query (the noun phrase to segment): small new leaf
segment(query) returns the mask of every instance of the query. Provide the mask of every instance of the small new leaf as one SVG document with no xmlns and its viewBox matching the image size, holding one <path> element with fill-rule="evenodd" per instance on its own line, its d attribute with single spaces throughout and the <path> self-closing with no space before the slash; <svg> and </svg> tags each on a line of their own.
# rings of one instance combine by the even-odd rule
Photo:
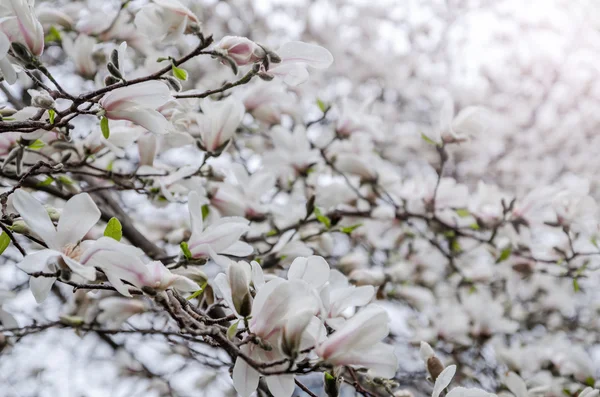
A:
<svg viewBox="0 0 600 397">
<path fill-rule="evenodd" d="M 207 281 L 200 286 L 200 289 L 195 292 L 190 296 L 185 299 L 188 300 L 188 301 L 198 297 L 203 293 L 207 285 Z"/>
<path fill-rule="evenodd" d="M 40 187 L 49 186 L 55 180 L 51 177 L 46 177 L 46 179 L 38 183 L 37 186 Z"/>
<path fill-rule="evenodd" d="M 10 238 L 7 233 L 3 232 L 0 235 L 0 255 L 4 252 L 9 245 L 11 241 Z"/>
<path fill-rule="evenodd" d="M 185 258 L 189 260 L 190 259 L 192 259 L 192 254 L 190 250 L 189 249 L 187 242 L 186 243 L 185 241 L 180 243 L 180 247 Z"/>
<path fill-rule="evenodd" d="M 357 224 L 353 225 L 345 227 L 341 227 L 340 230 L 343 233 L 345 233 L 349 235 L 356 229 L 361 226 L 363 225 L 361 224 Z"/>
<path fill-rule="evenodd" d="M 120 222 L 117 218 L 113 217 L 112 217 L 107 224 L 107 225 L 104 232 L 104 236 L 112 238 L 117 241 L 120 241 L 122 237 L 122 226 Z"/>
<path fill-rule="evenodd" d="M 32 150 L 38 150 L 45 146 L 45 143 L 42 141 L 38 139 L 28 145 L 28 148 Z"/>
<path fill-rule="evenodd" d="M 61 40 L 61 36 L 59 31 L 53 26 L 51 26 L 48 32 L 44 38 L 45 43 L 54 42 L 60 42 Z"/>
<path fill-rule="evenodd" d="M 100 125 L 103 137 L 106 139 L 108 139 L 110 135 L 109 123 L 107 118 L 103 116 L 100 122 Z"/>
<path fill-rule="evenodd" d="M 317 99 L 317 105 L 322 112 L 325 113 L 328 109 L 329 108 L 327 104 L 320 99 Z"/>
<path fill-rule="evenodd" d="M 426 135 L 423 133 L 421 133 L 421 138 L 426 142 L 433 145 L 437 146 L 438 144 Z"/>
<path fill-rule="evenodd" d="M 315 207 L 313 211 L 318 221 L 321 223 L 328 229 L 331 227 L 331 222 L 330 218 L 322 214 L 321 210 L 317 207 Z"/>
<path fill-rule="evenodd" d="M 574 292 L 579 292 L 581 290 L 579 285 L 578 280 L 577 278 L 573 278 L 573 288 Z"/>
<path fill-rule="evenodd" d="M 236 335 L 239 323 L 239 320 L 235 322 L 228 328 L 227 333 L 227 338 L 231 341 L 233 341 L 235 336 Z"/>
<path fill-rule="evenodd" d="M 455 211 L 458 216 L 462 218 L 464 218 L 470 216 L 470 213 L 468 209 L 456 209 Z"/>
<path fill-rule="evenodd" d="M 201 207 L 202 217 L 203 221 L 204 220 L 208 217 L 210 210 L 210 209 L 207 203 Z"/>
<path fill-rule="evenodd" d="M 175 77 L 180 80 L 185 81 L 187 80 L 188 76 L 188 74 L 186 70 L 175 66 L 176 65 L 172 65 L 172 72 Z"/>
<path fill-rule="evenodd" d="M 50 124 L 54 124 L 55 120 L 55 117 L 56 113 L 54 109 L 49 109 L 48 112 Z"/>
<path fill-rule="evenodd" d="M 509 258 L 512 252 L 512 248 L 510 245 L 502 250 L 500 255 L 496 261 L 496 263 L 499 263 L 504 261 Z"/>
</svg>

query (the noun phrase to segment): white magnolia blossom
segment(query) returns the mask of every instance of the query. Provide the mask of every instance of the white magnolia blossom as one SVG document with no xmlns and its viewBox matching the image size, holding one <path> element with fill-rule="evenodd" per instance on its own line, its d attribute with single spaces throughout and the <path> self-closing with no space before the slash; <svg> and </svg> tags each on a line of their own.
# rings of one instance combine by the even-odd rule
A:
<svg viewBox="0 0 600 397">
<path fill-rule="evenodd" d="M 5 0 L 0 6 L 0 29 L 9 39 L 13 43 L 19 43 L 25 46 L 34 55 L 41 55 L 44 49 L 44 31 L 42 26 L 34 12 L 34 0 Z"/>
</svg>

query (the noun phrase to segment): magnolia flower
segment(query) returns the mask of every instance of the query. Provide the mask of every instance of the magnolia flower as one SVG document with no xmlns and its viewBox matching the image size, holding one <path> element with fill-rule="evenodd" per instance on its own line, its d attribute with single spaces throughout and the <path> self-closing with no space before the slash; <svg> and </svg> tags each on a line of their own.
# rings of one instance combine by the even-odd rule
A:
<svg viewBox="0 0 600 397">
<path fill-rule="evenodd" d="M 134 22 L 135 26 L 145 35 L 160 41 L 168 42 L 178 40 L 188 29 L 198 27 L 199 23 L 198 19 L 194 13 L 177 0 L 154 0 L 153 3 L 144 6 L 136 15 Z"/>
<path fill-rule="evenodd" d="M 344 323 L 317 348 L 316 352 L 322 359 L 335 366 L 343 366 L 347 365 L 368 368 L 381 377 L 390 378 L 394 377 L 398 364 L 398 360 L 394 352 L 393 347 L 381 342 L 389 333 L 389 317 L 384 309 L 374 304 L 365 308 Z"/>
<path fill-rule="evenodd" d="M 42 54 L 44 47 L 44 31 L 34 12 L 33 5 L 34 1 L 24 0 L 5 0 L 0 6 L 0 16 L 4 16 L 0 20 L 0 30 L 6 34 L 12 43 L 18 42 L 27 47 L 33 54 L 38 56 Z"/>
<path fill-rule="evenodd" d="M 250 332 L 271 345 L 271 351 L 266 351 L 254 344 L 247 344 L 242 347 L 242 353 L 265 362 L 281 359 L 286 357 L 281 347 L 287 352 L 296 351 L 300 348 L 309 347 L 314 344 L 318 337 L 310 332 L 318 334 L 320 330 L 318 326 L 311 329 L 310 325 L 319 323 L 311 320 L 318 311 L 318 300 L 307 283 L 302 280 L 285 280 L 277 278 L 270 281 L 261 287 L 254 300 L 249 325 Z M 238 356 L 235 363 L 232 376 L 236 391 L 244 397 L 249 397 L 257 388 L 261 374 L 250 366 L 242 357 Z M 266 376 L 266 382 L 270 392 L 276 397 L 291 397 L 294 390 L 294 376 L 289 374 L 284 375 Z M 282 369 L 287 368 L 286 363 Z"/>
<path fill-rule="evenodd" d="M 230 58 L 239 66 L 245 65 L 259 61 L 265 57 L 265 51 L 258 45 L 252 41 L 244 37 L 234 36 L 224 36 L 219 42 L 214 49 Z"/>
<path fill-rule="evenodd" d="M 309 76 L 307 67 L 322 69 L 328 68 L 333 63 L 333 55 L 326 49 L 317 45 L 296 41 L 292 41 L 282 45 L 276 52 L 281 59 L 281 62 L 270 68 L 267 73 L 276 76 L 281 76 L 286 84 L 294 86 L 298 85 L 308 80 Z"/>
<path fill-rule="evenodd" d="M 357 287 L 349 284 L 348 279 L 338 270 L 334 269 L 329 272 L 329 281 L 320 292 L 320 296 L 323 306 L 323 315 L 328 325 L 334 325 L 339 324 L 342 319 L 343 312 L 352 307 L 359 307 L 368 304 L 373 298 L 375 294 L 375 290 L 373 286 L 369 285 L 361 286 Z"/>
<path fill-rule="evenodd" d="M 183 292 L 196 292 L 199 288 L 198 284 L 194 282 L 187 277 L 172 273 L 161 261 L 153 261 L 148 266 L 148 271 L 144 274 L 142 278 L 133 282 L 138 287 L 149 287 L 159 291 L 163 291 L 170 288 L 173 288 Z"/>
<path fill-rule="evenodd" d="M 67 201 L 60 217 L 57 227 L 55 228 L 45 208 L 32 195 L 20 189 L 13 193 L 12 203 L 14 207 L 19 213 L 29 228 L 49 247 L 26 256 L 17 266 L 27 273 L 44 272 L 54 272 L 57 266 L 61 268 L 67 267 L 80 276 L 87 280 L 96 280 L 96 271 L 93 266 L 86 266 L 87 260 L 82 258 L 87 252 L 88 245 L 81 242 L 90 229 L 98 222 L 101 214 L 90 196 L 86 193 L 76 195 Z M 47 296 L 56 278 L 52 277 L 30 277 L 30 288 L 37 302 L 42 302 Z"/>
<path fill-rule="evenodd" d="M 233 136 L 244 115 L 244 105 L 237 99 L 231 96 L 226 99 L 221 101 L 213 101 L 207 98 L 203 101 L 201 106 L 203 113 L 198 114 L 197 122 L 200 129 L 200 134 L 203 147 L 209 152 L 218 152 L 223 150 L 225 146 Z"/>
<path fill-rule="evenodd" d="M 478 136 L 485 132 L 490 122 L 486 108 L 472 106 L 464 108 L 455 116 L 454 110 L 455 104 L 451 97 L 447 97 L 444 101 L 440 114 L 438 126 L 430 133 L 425 133 L 431 140 L 437 143 L 453 143 L 462 142 L 474 137 Z"/>
<path fill-rule="evenodd" d="M 115 329 L 119 328 L 127 319 L 136 314 L 142 313 L 146 310 L 146 306 L 144 302 L 140 300 L 130 299 L 118 297 L 109 297 L 101 300 L 98 306 L 101 312 L 97 317 L 98 322 L 105 325 L 110 328 Z"/>
<path fill-rule="evenodd" d="M 171 97 L 168 86 L 159 81 L 149 81 L 125 87 L 115 89 L 104 96 L 99 102 L 100 106 L 104 109 L 105 115 L 108 119 L 119 120 L 127 120 L 139 125 L 156 134 L 166 134 L 172 129 L 171 125 L 161 113 L 155 110 L 169 101 Z"/>
<path fill-rule="evenodd" d="M 73 41 L 68 35 L 64 35 L 62 39 L 62 46 L 66 54 L 70 57 L 74 64 L 77 72 L 81 75 L 89 78 L 94 76 L 97 70 L 97 66 L 92 57 L 93 51 L 96 44 L 96 40 L 88 35 L 81 34 Z"/>
<path fill-rule="evenodd" d="M 188 243 L 188 247 L 191 253 L 194 258 L 212 258 L 215 262 L 224 267 L 229 264 L 229 260 L 220 254 L 242 257 L 250 255 L 253 251 L 252 246 L 239 240 L 241 236 L 249 230 L 249 221 L 240 217 L 225 217 L 218 220 L 205 228 L 202 213 L 202 207 L 199 195 L 193 190 L 189 195 L 188 203 L 192 233 Z"/>
<path fill-rule="evenodd" d="M 5 80 L 9 84 L 15 84 L 17 77 L 16 71 L 10 62 L 7 57 L 10 46 L 10 41 L 8 37 L 4 33 L 0 31 L 0 70 Z"/>
</svg>

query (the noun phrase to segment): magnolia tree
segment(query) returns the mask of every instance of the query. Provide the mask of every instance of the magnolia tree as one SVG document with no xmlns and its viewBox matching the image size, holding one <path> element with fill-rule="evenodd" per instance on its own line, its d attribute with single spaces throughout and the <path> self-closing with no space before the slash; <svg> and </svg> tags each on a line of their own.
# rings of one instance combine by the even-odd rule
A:
<svg viewBox="0 0 600 397">
<path fill-rule="evenodd" d="M 0 124 L 0 229 L 0 378 L 7 395 L 290 396 L 565 396 L 598 397 L 596 360 L 599 302 L 594 290 L 600 260 L 598 210 L 590 183 L 576 174 L 534 183 L 504 183 L 480 169 L 489 150 L 476 151 L 504 121 L 484 99 L 468 104 L 448 92 L 437 96 L 426 122 L 407 122 L 397 115 L 420 106 L 404 104 L 388 74 L 405 69 L 374 41 L 367 47 L 351 32 L 341 32 L 336 43 L 330 21 L 309 24 L 301 40 L 284 40 L 272 20 L 293 28 L 293 5 L 267 9 L 266 14 L 246 3 L 161 0 L 114 3 L 56 1 L 34 5 L 32 0 L 3 0 L 0 6 L 0 61 L 2 100 Z M 371 34 L 359 20 L 394 18 L 414 24 L 415 53 L 431 52 L 431 43 L 419 36 L 423 24 L 413 14 L 345 12 L 341 1 L 342 18 L 356 18 L 358 29 Z M 432 86 L 406 72 L 406 96 L 425 97 Z M 321 1 L 308 14 L 327 14 L 336 3 Z"/>
</svg>

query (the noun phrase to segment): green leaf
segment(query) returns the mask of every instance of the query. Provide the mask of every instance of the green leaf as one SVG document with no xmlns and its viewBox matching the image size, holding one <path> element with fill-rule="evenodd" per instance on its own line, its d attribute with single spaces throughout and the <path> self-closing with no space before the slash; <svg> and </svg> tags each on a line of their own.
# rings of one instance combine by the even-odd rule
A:
<svg viewBox="0 0 600 397">
<path fill-rule="evenodd" d="M 186 259 L 192 259 L 192 254 L 190 250 L 189 249 L 187 242 L 186 243 L 185 241 L 180 243 L 180 247 Z"/>
<path fill-rule="evenodd" d="M 361 224 L 357 224 L 353 225 L 345 227 L 341 227 L 340 230 L 343 233 L 345 233 L 349 235 L 356 229 L 361 226 L 363 225 Z"/>
<path fill-rule="evenodd" d="M 112 171 L 114 167 L 114 163 L 115 159 L 111 160 L 108 164 L 106 168 L 107 171 Z"/>
<path fill-rule="evenodd" d="M 454 239 L 451 243 L 451 248 L 452 252 L 457 253 L 461 252 L 462 248 L 458 240 Z"/>
<path fill-rule="evenodd" d="M 10 244 L 11 241 L 10 238 L 7 233 L 3 232 L 0 235 L 0 255 L 3 253 Z"/>
<path fill-rule="evenodd" d="M 479 224 L 478 223 L 474 223 L 468 226 L 473 230 L 479 230 L 480 228 Z"/>
<path fill-rule="evenodd" d="M 28 145 L 28 148 L 32 150 L 38 150 L 45 146 L 45 143 L 42 141 L 38 139 Z"/>
<path fill-rule="evenodd" d="M 107 224 L 107 225 L 104 232 L 104 236 L 112 238 L 116 240 L 116 241 L 120 241 L 122 237 L 122 226 L 120 222 L 117 218 L 113 217 L 112 217 Z"/>
<path fill-rule="evenodd" d="M 475 293 L 477 290 L 476 284 L 475 286 L 473 283 L 469 289 L 468 293 L 471 294 Z"/>
<path fill-rule="evenodd" d="M 455 211 L 458 216 L 462 218 L 463 218 L 467 217 L 471 215 L 468 209 L 456 209 Z"/>
<path fill-rule="evenodd" d="M 320 99 L 317 99 L 316 103 L 320 110 L 324 113 L 328 110 L 329 106 L 324 102 Z"/>
<path fill-rule="evenodd" d="M 45 37 L 44 40 L 46 43 L 51 42 L 60 42 L 61 40 L 61 36 L 59 31 L 53 26 L 51 26 L 48 33 Z"/>
<path fill-rule="evenodd" d="M 233 341 L 235 336 L 236 335 L 239 323 L 239 320 L 235 322 L 228 328 L 227 333 L 227 338 L 231 341 Z"/>
<path fill-rule="evenodd" d="M 74 182 L 68 177 L 63 175 L 61 175 L 57 177 L 58 181 L 64 185 L 73 185 Z"/>
<path fill-rule="evenodd" d="M 102 117 L 100 124 L 101 130 L 103 135 L 105 139 L 108 139 L 110 135 L 110 132 L 108 120 L 106 117 Z"/>
<path fill-rule="evenodd" d="M 48 186 L 54 182 L 54 180 L 53 178 L 48 176 L 46 179 L 38 183 L 39 184 L 35 185 L 39 187 Z"/>
<path fill-rule="evenodd" d="M 510 256 L 512 252 L 512 247 L 510 246 L 508 246 L 501 251 L 500 255 L 496 261 L 496 263 L 499 263 L 508 259 Z"/>
<path fill-rule="evenodd" d="M 270 231 L 266 233 L 266 237 L 269 237 L 274 236 L 278 234 L 278 231 L 274 229 L 270 230 Z"/>
<path fill-rule="evenodd" d="M 318 221 L 321 223 L 328 229 L 331 227 L 331 219 L 326 216 L 322 214 L 321 210 L 317 207 L 315 207 L 314 211 L 313 211 Z"/>
<path fill-rule="evenodd" d="M 198 297 L 203 293 L 207 285 L 207 281 L 200 286 L 200 289 L 195 292 L 190 296 L 185 299 L 188 300 L 188 301 Z M 186 246 L 187 248 L 187 243 Z"/>
<path fill-rule="evenodd" d="M 156 62 L 158 62 L 158 63 L 166 61 L 170 59 L 170 57 L 161 57 L 157 58 Z"/>
<path fill-rule="evenodd" d="M 593 377 L 589 377 L 585 379 L 585 383 L 587 386 L 594 387 L 595 383 L 595 381 Z"/>
<path fill-rule="evenodd" d="M 595 236 L 591 237 L 590 242 L 595 246 L 593 247 L 600 248 L 598 244 L 597 238 L 598 237 Z"/>
<path fill-rule="evenodd" d="M 204 220 L 208 217 L 210 210 L 209 206 L 208 204 L 204 204 L 201 208 L 202 215 L 202 219 Z"/>
<path fill-rule="evenodd" d="M 423 133 L 421 133 L 421 138 L 426 142 L 433 145 L 437 146 L 438 144 L 426 135 Z"/>
<path fill-rule="evenodd" d="M 581 290 L 579 285 L 578 280 L 577 278 L 573 278 L 573 288 L 574 292 L 579 292 Z"/>
<path fill-rule="evenodd" d="M 175 66 L 176 65 L 172 65 L 172 72 L 175 77 L 180 80 L 185 81 L 187 80 L 188 76 L 188 74 L 186 70 Z"/>
<path fill-rule="evenodd" d="M 55 120 L 55 117 L 56 113 L 54 109 L 49 109 L 48 112 L 50 124 L 54 124 Z"/>
</svg>

